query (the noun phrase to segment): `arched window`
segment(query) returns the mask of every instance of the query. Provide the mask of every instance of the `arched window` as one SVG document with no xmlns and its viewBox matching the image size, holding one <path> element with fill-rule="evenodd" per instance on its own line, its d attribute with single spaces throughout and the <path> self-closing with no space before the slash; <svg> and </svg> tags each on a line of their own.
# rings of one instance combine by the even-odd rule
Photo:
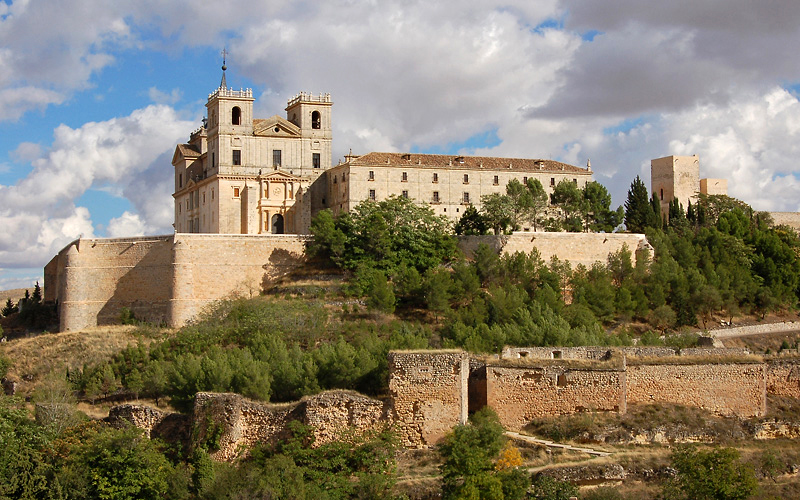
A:
<svg viewBox="0 0 800 500">
<path fill-rule="evenodd" d="M 279 214 L 275 214 L 272 218 L 272 234 L 284 234 L 284 220 L 283 216 Z"/>
<path fill-rule="evenodd" d="M 312 128 L 315 129 L 320 129 L 321 127 L 321 116 L 319 112 L 320 111 L 313 111 L 311 116 L 312 120 Z"/>
<path fill-rule="evenodd" d="M 234 125 L 240 125 L 241 117 L 241 109 L 238 107 L 233 107 L 232 110 L 232 122 L 230 122 Z"/>
</svg>

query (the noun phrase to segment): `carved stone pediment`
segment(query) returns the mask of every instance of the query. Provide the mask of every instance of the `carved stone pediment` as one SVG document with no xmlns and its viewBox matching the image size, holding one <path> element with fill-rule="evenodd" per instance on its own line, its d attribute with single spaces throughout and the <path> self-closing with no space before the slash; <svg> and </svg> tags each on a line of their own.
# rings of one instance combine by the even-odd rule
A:
<svg viewBox="0 0 800 500">
<path fill-rule="evenodd" d="M 278 115 L 275 115 L 269 118 L 261 120 L 254 120 L 253 134 L 257 136 L 278 137 L 300 137 L 300 129 L 294 124 Z"/>
</svg>

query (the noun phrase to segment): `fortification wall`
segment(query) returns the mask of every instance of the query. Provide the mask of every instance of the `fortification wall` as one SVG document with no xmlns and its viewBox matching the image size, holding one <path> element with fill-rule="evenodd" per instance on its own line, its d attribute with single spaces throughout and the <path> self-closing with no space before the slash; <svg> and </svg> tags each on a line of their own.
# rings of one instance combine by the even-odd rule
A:
<svg viewBox="0 0 800 500">
<path fill-rule="evenodd" d="M 173 297 L 170 304 L 169 325 L 177 328 L 198 315 L 210 304 L 221 299 L 236 297 L 251 297 L 259 295 L 269 284 L 302 264 L 305 243 L 310 237 L 297 235 L 227 235 L 205 234 L 175 234 L 173 248 L 174 269 L 171 286 Z"/>
<path fill-rule="evenodd" d="M 606 263 L 609 254 L 620 251 L 626 244 L 633 255 L 639 248 L 647 248 L 652 256 L 653 251 L 644 234 L 618 233 L 572 233 L 550 232 L 516 232 L 510 235 L 463 236 L 459 238 L 459 248 L 470 257 L 482 242 L 501 254 L 512 254 L 516 252 L 530 253 L 534 248 L 538 250 L 542 259 L 548 263 L 554 255 L 563 261 L 569 261 L 572 266 L 580 264 L 589 267 L 596 262 Z"/>
<path fill-rule="evenodd" d="M 775 224 L 778 225 L 786 225 L 793 228 L 797 231 L 800 231 L 800 212 L 768 212 L 772 217 Z"/>
<path fill-rule="evenodd" d="M 626 409 L 626 375 L 623 366 L 611 368 L 572 368 L 563 365 L 533 366 L 494 365 L 490 364 L 486 366 L 487 392 L 487 404 L 496 411 L 502 424 L 509 430 L 518 430 L 536 418 L 574 413 L 588 410 L 597 411 L 610 411 L 624 413 Z"/>
<path fill-rule="evenodd" d="M 402 445 L 412 448 L 419 448 L 434 444 L 438 441 L 456 425 L 466 423 L 468 410 L 468 390 L 469 362 L 467 354 L 461 351 L 391 351 L 388 358 L 389 374 L 389 388 L 393 403 L 391 413 L 392 419 L 396 426 Z"/>
<path fill-rule="evenodd" d="M 359 433 L 372 430 L 384 423 L 388 423 L 388 405 L 382 401 L 377 400 L 349 391 L 330 391 L 304 400 L 304 423 L 314 428 L 315 444 L 320 445 L 343 437 L 343 431 Z"/>
<path fill-rule="evenodd" d="M 272 282 L 302 264 L 306 236 L 290 235 L 238 235 L 176 234 L 167 236 L 107 239 L 79 239 L 66 246 L 45 268 L 46 299 L 58 302 L 61 331 L 81 329 L 98 325 L 118 322 L 122 308 L 129 307 L 138 319 L 179 327 L 192 319 L 211 303 L 226 298 L 257 295 Z"/>
<path fill-rule="evenodd" d="M 65 331 L 118 322 L 121 309 L 128 306 L 138 318 L 155 322 L 164 322 L 168 320 L 171 291 L 171 236 L 110 239 L 80 239 L 71 243 L 58 254 L 53 272 L 52 265 L 44 278 L 57 280 L 55 284 L 46 281 L 44 289 L 51 288 L 47 298 L 58 301 L 60 329 Z"/>
<path fill-rule="evenodd" d="M 669 363 L 665 360 L 658 363 L 632 363 L 629 358 L 627 366 L 627 404 L 671 403 L 702 408 L 723 415 L 735 415 L 743 417 L 762 416 L 766 411 L 766 368 L 764 363 L 750 362 L 729 362 L 711 363 L 699 361 L 695 363 L 687 363 L 687 358 L 680 362 Z"/>
</svg>

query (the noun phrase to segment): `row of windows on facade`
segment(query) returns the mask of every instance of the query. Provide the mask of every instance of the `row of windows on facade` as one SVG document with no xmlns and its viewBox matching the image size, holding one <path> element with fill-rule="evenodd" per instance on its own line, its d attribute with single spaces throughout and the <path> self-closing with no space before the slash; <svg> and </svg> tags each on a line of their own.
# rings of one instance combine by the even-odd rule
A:
<svg viewBox="0 0 800 500">
<path fill-rule="evenodd" d="M 282 150 L 273 150 L 273 167 L 282 167 Z M 241 150 L 232 150 L 232 165 L 242 165 L 242 159 Z M 320 153 L 312 153 L 312 167 L 318 169 L 321 165 L 321 157 Z"/>
<path fill-rule="evenodd" d="M 241 125 L 241 110 L 238 106 L 232 107 L 231 116 L 231 125 Z M 321 115 L 319 111 L 312 111 L 311 117 L 312 129 L 321 129 Z M 213 113 L 212 115 L 212 121 L 213 119 Z M 294 114 L 292 118 L 295 118 Z"/>
<path fill-rule="evenodd" d="M 408 172 L 401 172 L 401 182 L 408 182 Z M 439 183 L 439 178 L 438 173 L 434 172 L 432 175 L 432 183 Z M 368 171 L 368 181 L 375 181 L 375 175 L 374 171 Z M 469 174 L 463 174 L 463 184 L 469 184 Z M 493 185 L 499 185 L 499 175 L 495 175 L 493 178 Z M 550 186 L 553 187 L 556 185 L 555 178 L 551 176 L 550 182 Z M 523 184 L 527 184 L 528 180 L 526 175 L 523 179 Z M 573 178 L 573 183 L 577 184 L 577 178 Z M 334 182 L 336 180 L 334 177 Z"/>
<path fill-rule="evenodd" d="M 431 203 L 441 203 L 440 195 L 438 191 L 434 191 L 432 194 Z M 469 192 L 463 192 L 462 199 L 462 204 L 471 204 Z M 369 199 L 375 201 L 376 199 L 376 191 L 373 189 L 369 189 Z M 408 190 L 403 190 L 401 194 L 402 198 L 409 198 L 409 194 Z"/>
</svg>

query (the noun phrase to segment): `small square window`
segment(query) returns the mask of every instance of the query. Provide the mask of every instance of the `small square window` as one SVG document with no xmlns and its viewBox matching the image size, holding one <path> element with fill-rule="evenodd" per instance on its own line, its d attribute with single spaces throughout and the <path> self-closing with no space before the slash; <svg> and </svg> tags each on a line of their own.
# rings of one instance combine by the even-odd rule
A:
<svg viewBox="0 0 800 500">
<path fill-rule="evenodd" d="M 241 165 L 241 150 L 233 150 L 232 153 L 232 161 L 233 165 Z"/>
<path fill-rule="evenodd" d="M 555 186 L 555 178 L 551 178 L 550 182 L 550 186 Z"/>
<path fill-rule="evenodd" d="M 577 184 L 577 179 L 575 178 L 574 177 L 573 182 L 576 186 Z"/>
<path fill-rule="evenodd" d="M 525 175 L 523 178 L 523 184 L 526 185 L 527 185 L 528 179 L 527 175 L 526 177 Z"/>
<path fill-rule="evenodd" d="M 437 183 L 438 183 L 438 173 L 433 172 L 433 178 L 432 182 Z"/>
<path fill-rule="evenodd" d="M 493 185 L 499 185 L 499 176 L 497 175 L 496 174 L 493 178 Z"/>
<path fill-rule="evenodd" d="M 240 188 L 238 187 L 234 187 L 233 190 L 233 194 L 234 198 L 239 198 L 240 196 Z"/>
<path fill-rule="evenodd" d="M 469 182 L 469 176 L 468 174 L 464 174 L 463 177 L 463 182 L 464 184 L 468 184 Z"/>
<path fill-rule="evenodd" d="M 469 192 L 464 192 L 463 195 L 463 203 L 467 204 L 470 203 L 470 197 Z"/>
<path fill-rule="evenodd" d="M 375 199 L 376 201 L 376 193 L 374 189 L 370 189 L 372 190 L 369 190 L 369 199 L 374 201 Z"/>
<path fill-rule="evenodd" d="M 373 181 L 375 177 L 374 176 L 374 171 L 369 171 L 368 174 L 368 180 Z"/>
<path fill-rule="evenodd" d="M 404 198 L 408 198 L 409 196 L 408 197 L 408 192 L 407 190 L 403 190 L 402 193 L 402 197 Z"/>
<path fill-rule="evenodd" d="M 438 191 L 435 191 L 434 190 L 432 199 L 434 203 L 439 203 L 440 200 Z"/>
</svg>

